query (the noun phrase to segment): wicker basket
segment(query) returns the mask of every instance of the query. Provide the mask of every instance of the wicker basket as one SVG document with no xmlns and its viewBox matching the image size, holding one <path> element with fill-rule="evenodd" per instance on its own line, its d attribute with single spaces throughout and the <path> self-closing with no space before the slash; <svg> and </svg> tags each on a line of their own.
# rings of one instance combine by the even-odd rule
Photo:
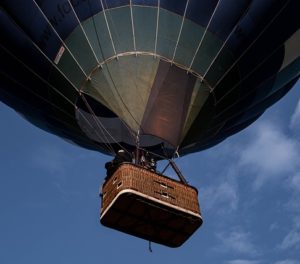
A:
<svg viewBox="0 0 300 264">
<path fill-rule="evenodd" d="M 147 240 L 172 247 L 178 247 L 190 237 L 202 223 L 196 188 L 181 183 L 175 180 L 157 174 L 151 171 L 129 163 L 123 163 L 109 179 L 102 185 L 102 203 L 100 217 L 101 223 L 106 226 Z"/>
</svg>

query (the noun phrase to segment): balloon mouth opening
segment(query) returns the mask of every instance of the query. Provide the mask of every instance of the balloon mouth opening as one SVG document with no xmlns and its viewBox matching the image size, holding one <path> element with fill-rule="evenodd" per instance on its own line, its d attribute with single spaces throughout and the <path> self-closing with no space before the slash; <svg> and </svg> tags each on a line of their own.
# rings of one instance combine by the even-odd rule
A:
<svg viewBox="0 0 300 264">
<path fill-rule="evenodd" d="M 146 133 L 141 130 L 137 131 L 132 130 L 119 116 L 91 96 L 83 93 L 82 96 L 77 98 L 76 107 L 76 117 L 78 125 L 86 136 L 97 143 L 105 149 L 111 154 L 117 152 L 121 147 L 131 152 L 135 151 L 136 148 L 144 149 L 157 155 L 157 159 L 171 158 L 174 154 L 176 147 L 164 139 L 152 134 Z"/>
</svg>

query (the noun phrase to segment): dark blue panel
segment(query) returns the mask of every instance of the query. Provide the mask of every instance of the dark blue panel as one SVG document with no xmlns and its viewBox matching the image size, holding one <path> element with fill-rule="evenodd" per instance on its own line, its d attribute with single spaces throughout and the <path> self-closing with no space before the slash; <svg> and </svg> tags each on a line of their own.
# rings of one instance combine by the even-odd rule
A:
<svg viewBox="0 0 300 264">
<path fill-rule="evenodd" d="M 132 3 L 136 5 L 152 6 L 158 6 L 158 0 L 133 0 Z"/>
<path fill-rule="evenodd" d="M 33 1 L 26 0 L 22 2 L 22 8 L 18 5 L 16 5 L 13 1 L 5 0 L 3 6 L 5 10 L 11 18 L 30 38 L 36 44 L 42 49 L 45 54 L 52 59 L 54 58 L 60 46 L 62 45 L 61 42 L 41 13 L 36 6 Z"/>
<path fill-rule="evenodd" d="M 246 13 L 248 9 L 250 2 L 249 0 L 238 0 L 240 1 L 232 0 L 222 0 L 219 4 L 213 17 L 212 18 L 211 23 L 208 30 L 214 34 L 215 34 L 224 41 L 231 33 L 236 25 Z"/>
<path fill-rule="evenodd" d="M 283 0 L 267 0 L 263 1 L 259 0 L 253 0 L 249 8 L 248 12 L 241 20 L 238 24 L 228 43 L 229 48 L 237 55 L 242 54 L 261 33 L 266 27 L 283 9 L 287 1 Z M 298 1 L 289 1 L 295 3 Z M 293 20 L 287 20 L 291 22 Z M 283 24 L 281 28 L 283 28 Z M 286 30 L 285 26 L 284 30 Z M 287 23 L 287 21 L 284 22 Z"/>
<path fill-rule="evenodd" d="M 128 5 L 130 4 L 130 0 L 102 0 L 105 10 L 106 9 L 122 6 Z"/>
<path fill-rule="evenodd" d="M 2 35 L 7 37 L 0 39 L 1 46 L 2 46 L 8 50 L 20 60 L 22 61 L 40 75 L 47 79 L 49 70 L 52 66 L 50 62 L 43 56 L 41 54 L 33 44 L 29 37 L 2 11 L 0 11 L 0 31 Z"/>
<path fill-rule="evenodd" d="M 239 69 L 242 76 L 246 76 L 255 69 L 257 71 L 244 81 L 242 85 L 244 90 L 249 90 L 258 85 L 264 80 L 270 76 L 274 75 L 280 68 L 284 57 L 284 50 L 283 43 L 299 28 L 300 24 L 298 17 L 298 11 L 300 7 L 300 2 L 293 2 L 284 8 L 280 15 L 276 17 L 272 23 L 251 46 L 239 60 Z M 277 30 L 283 28 L 284 26 L 284 30 Z"/>
<path fill-rule="evenodd" d="M 167 0 L 161 0 L 160 2 L 160 6 L 165 9 L 170 10 L 168 11 L 174 12 L 180 15 L 183 15 L 186 5 L 187 0 L 171 0 L 173 1 Z"/>
<path fill-rule="evenodd" d="M 234 128 L 239 126 L 258 116 L 259 116 L 268 108 L 280 99 L 293 87 L 297 80 L 296 78 L 295 80 L 293 80 L 289 83 L 273 94 L 272 95 L 263 97 L 260 101 L 253 105 L 249 104 L 247 100 L 248 100 L 248 97 L 244 98 L 240 103 L 240 106 L 236 105 L 234 115 L 227 121 L 226 126 L 222 129 L 226 130 Z M 265 85 L 269 87 L 272 82 L 272 80 L 271 80 L 260 86 L 260 90 L 264 90 Z M 250 105 L 251 107 L 248 106 Z"/>
<path fill-rule="evenodd" d="M 54 0 L 44 0 L 40 6 L 40 7 L 43 11 L 54 28 L 62 39 L 65 39 L 70 33 L 78 24 L 78 22 L 71 6 L 68 1 Z M 46 30 L 46 26 L 41 28 L 45 31 Z"/>
<path fill-rule="evenodd" d="M 201 1 L 197 0 L 190 0 L 188 9 L 187 10 L 186 17 L 199 24 L 205 28 L 208 23 L 210 18 L 217 4 L 218 0 Z"/>
<path fill-rule="evenodd" d="M 70 1 L 76 13 L 80 20 L 81 21 L 83 21 L 96 14 L 101 11 L 102 11 L 102 8 L 100 0 L 72 0 Z"/>
</svg>

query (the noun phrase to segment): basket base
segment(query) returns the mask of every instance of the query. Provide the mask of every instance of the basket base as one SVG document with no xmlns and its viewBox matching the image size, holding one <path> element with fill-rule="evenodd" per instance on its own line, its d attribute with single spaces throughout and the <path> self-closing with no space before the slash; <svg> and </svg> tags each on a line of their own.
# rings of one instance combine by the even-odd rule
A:
<svg viewBox="0 0 300 264">
<path fill-rule="evenodd" d="M 112 201 L 105 211 L 101 212 L 100 221 L 103 225 L 146 240 L 171 247 L 178 247 L 184 243 L 202 224 L 202 219 L 200 215 L 168 204 L 143 194 L 131 189 L 124 189 Z"/>
</svg>

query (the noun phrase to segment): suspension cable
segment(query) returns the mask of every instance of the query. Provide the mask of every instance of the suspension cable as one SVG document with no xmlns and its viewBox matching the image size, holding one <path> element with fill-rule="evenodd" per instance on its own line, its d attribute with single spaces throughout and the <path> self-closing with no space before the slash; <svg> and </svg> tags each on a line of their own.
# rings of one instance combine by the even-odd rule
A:
<svg viewBox="0 0 300 264">
<path fill-rule="evenodd" d="M 156 25 L 155 41 L 155 46 L 154 51 L 155 55 L 154 55 L 156 59 L 157 48 L 158 34 L 159 26 L 160 10 L 160 0 L 158 0 L 157 6 L 157 10 Z"/>
<path fill-rule="evenodd" d="M 200 41 L 195 52 L 191 62 L 189 66 L 188 71 L 191 70 L 192 66 L 197 55 L 202 45 L 204 38 L 205 37 L 209 27 L 218 8 L 220 1 L 221 0 L 218 0 L 218 1 L 211 16 L 209 21 L 202 36 Z"/>
<path fill-rule="evenodd" d="M 80 64 L 75 57 L 69 48 L 52 25 L 51 23 L 43 11 L 40 7 L 36 2 L 35 0 L 32 0 L 44 18 L 55 34 L 59 39 L 70 54 L 73 59 L 76 63 L 86 78 L 88 77 L 87 75 Z"/>
<path fill-rule="evenodd" d="M 61 75 L 65 78 L 78 93 L 81 97 L 81 93 L 78 89 L 73 83 L 58 67 L 53 61 L 49 58 L 48 57 L 37 45 L 24 31 L 14 20 L 12 20 L 15 25 L 24 33 L 32 44 L 46 59 L 46 60 L 50 62 L 53 67 L 58 71 L 59 71 Z M 77 107 L 73 102 L 68 99 L 68 102 L 73 104 L 71 105 L 73 105 L 76 110 L 77 108 Z M 112 149 L 112 147 L 105 143 L 103 144 L 109 146 L 108 149 Z M 93 127 L 88 120 L 87 120 L 90 127 L 93 128 Z M 94 119 L 95 118 L 96 121 L 97 117 L 91 113 Z M 59 94 L 63 96 L 63 94 L 62 94 L 55 88 L 56 91 L 60 93 Z M 114 140 L 113 136 L 108 133 L 108 131 L 106 131 L 112 138 Z M 24 62 L 23 64 L 28 68 L 29 68 Z M 97 132 L 96 130 L 96 132 L 99 138 L 101 138 Z M 44 80 L 45 82 L 49 83 L 48 81 Z M 62 98 L 67 99 L 65 96 Z M 96 122 L 96 124 L 99 126 L 97 121 Z M 102 131 L 101 127 L 98 128 L 100 128 L 100 131 Z M 39 76 L 37 73 L 35 74 L 38 76 Z M 49 87 L 52 87 L 53 86 L 50 84 L 48 84 L 52 86 Z M 33 69 L 32 71 L 34 72 Z M 40 78 L 42 78 L 41 76 Z M 79 112 L 80 114 L 80 111 Z"/>
<path fill-rule="evenodd" d="M 95 20 L 91 10 L 90 0 L 88 0 L 89 7 L 92 18 L 94 29 L 96 34 L 97 40 L 99 47 L 103 60 L 105 59 L 105 58 L 102 46 L 100 42 L 100 38 L 97 30 Z M 133 142 L 134 141 L 135 135 L 133 133 L 132 129 L 128 127 L 127 123 L 121 118 L 120 119 L 123 124 L 127 129 L 132 138 Z M 103 9 L 104 7 L 102 1 L 103 0 L 101 0 L 102 6 Z M 99 83 L 95 80 L 97 79 L 93 79 L 94 82 Z M 100 64 L 101 68 L 103 68 L 103 66 L 104 65 Z M 98 90 L 96 88 L 96 91 L 100 94 Z M 109 69 L 106 65 L 108 72 L 109 70 Z M 103 11 L 104 12 L 105 12 L 104 8 Z"/>
<path fill-rule="evenodd" d="M 188 9 L 189 1 L 190 0 L 187 0 L 186 3 L 184 13 L 182 19 L 180 28 L 176 43 L 173 54 L 171 62 L 172 65 L 173 63 L 173 62 L 175 58 L 178 46 L 181 36 L 184 23 L 186 15 L 187 9 Z"/>
<path fill-rule="evenodd" d="M 68 0 L 69 5 L 70 5 L 73 12 L 80 27 L 85 37 L 90 48 L 91 49 L 94 56 L 98 64 L 100 64 L 99 59 L 98 61 L 98 57 L 97 57 L 93 47 L 92 46 L 89 39 L 83 26 L 80 20 L 79 19 L 77 14 L 75 10 L 74 9 L 73 5 L 71 4 L 70 0 Z"/>
<path fill-rule="evenodd" d="M 225 47 L 228 41 L 232 35 L 235 31 L 238 26 L 239 22 L 242 20 L 249 10 L 250 6 L 250 3 L 248 6 L 240 17 L 238 21 L 237 21 L 235 26 L 233 27 L 231 31 L 226 38 L 222 45 L 208 67 L 207 68 L 204 74 L 202 80 L 201 78 L 201 83 L 202 83 L 208 73 L 216 60 L 219 56 Z M 212 93 L 212 88 L 211 91 Z"/>
</svg>

